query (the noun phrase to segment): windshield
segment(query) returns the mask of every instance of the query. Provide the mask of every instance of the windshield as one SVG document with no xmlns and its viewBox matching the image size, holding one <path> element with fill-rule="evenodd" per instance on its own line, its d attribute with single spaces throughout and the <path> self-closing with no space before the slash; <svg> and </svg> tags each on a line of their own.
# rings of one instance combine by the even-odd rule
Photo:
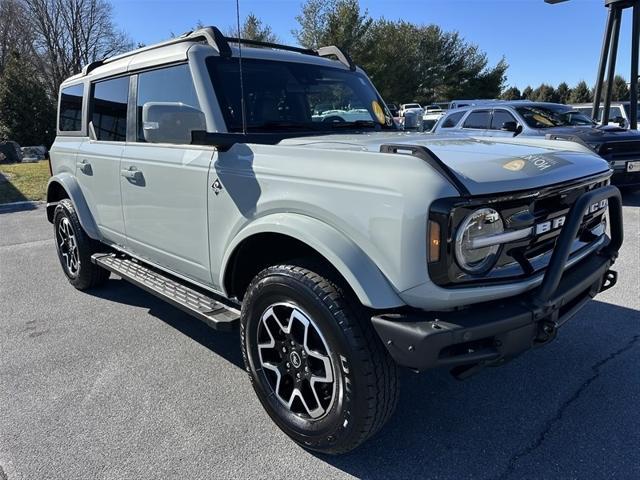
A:
<svg viewBox="0 0 640 480">
<path fill-rule="evenodd" d="M 577 110 L 565 106 L 541 105 L 530 105 L 526 106 L 520 106 L 516 107 L 516 111 L 521 115 L 529 127 L 539 129 L 567 126 L 591 126 L 595 124 L 589 117 Z"/>
<path fill-rule="evenodd" d="M 333 131 L 339 128 L 373 130 L 383 129 L 396 130 L 392 116 L 365 75 L 358 72 L 310 64 L 252 59 L 242 59 L 247 132 L 276 132 L 296 130 L 322 130 Z M 229 132 L 241 132 L 243 128 L 238 58 L 209 57 L 206 62 Z"/>
</svg>

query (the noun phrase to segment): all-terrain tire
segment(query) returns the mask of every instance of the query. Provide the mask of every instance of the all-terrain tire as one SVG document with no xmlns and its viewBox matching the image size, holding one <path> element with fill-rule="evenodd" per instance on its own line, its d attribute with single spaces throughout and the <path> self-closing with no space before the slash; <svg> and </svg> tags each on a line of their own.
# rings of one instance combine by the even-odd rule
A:
<svg viewBox="0 0 640 480">
<path fill-rule="evenodd" d="M 309 269 L 293 265 L 281 265 L 266 268 L 253 279 L 244 298 L 241 319 L 241 343 L 245 366 L 257 395 L 265 409 L 278 426 L 295 441 L 305 448 L 329 454 L 341 454 L 354 449 L 376 433 L 392 415 L 398 399 L 397 367 L 374 330 L 365 310 L 352 295 L 336 283 Z M 297 364 L 295 356 L 307 347 L 299 345 L 299 340 L 283 332 L 273 320 L 278 316 L 285 327 L 288 320 L 292 333 L 296 328 L 293 318 L 300 318 L 317 331 L 315 343 L 317 350 L 328 357 L 333 369 L 333 397 L 329 403 L 328 396 L 315 395 L 315 399 L 323 398 L 324 414 L 318 419 L 306 414 L 310 409 L 294 412 L 293 405 L 316 405 L 313 398 L 303 404 L 295 398 L 291 407 L 286 405 L 275 387 L 285 385 L 291 368 L 292 382 L 296 382 L 296 375 L 302 371 L 303 377 L 297 382 L 304 382 L 304 364 L 297 371 L 288 359 Z M 293 346 L 279 359 L 274 359 L 273 353 L 289 348 L 289 339 Z M 265 347 L 270 356 L 269 368 L 265 367 L 262 358 Z M 274 361 L 284 373 L 274 380 L 273 365 Z M 270 338 L 263 336 L 266 330 L 280 330 Z M 273 352 L 268 349 L 271 342 L 275 345 Z M 320 383 L 318 388 L 331 388 Z M 300 392 L 305 391 L 301 383 Z"/>
<path fill-rule="evenodd" d="M 55 208 L 53 222 L 57 253 L 64 272 L 69 282 L 78 290 L 84 290 L 100 286 L 108 280 L 110 272 L 92 263 L 91 256 L 101 250 L 101 244 L 87 236 L 81 225 L 78 216 L 72 203 L 69 199 L 62 199 Z"/>
</svg>

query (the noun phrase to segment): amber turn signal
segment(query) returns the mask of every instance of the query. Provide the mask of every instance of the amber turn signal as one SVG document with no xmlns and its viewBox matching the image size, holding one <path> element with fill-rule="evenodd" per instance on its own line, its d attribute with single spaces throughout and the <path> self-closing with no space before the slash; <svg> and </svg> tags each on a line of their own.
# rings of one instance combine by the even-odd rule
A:
<svg viewBox="0 0 640 480">
<path fill-rule="evenodd" d="M 429 221 L 428 236 L 428 262 L 436 262 L 440 260 L 440 244 L 441 238 L 440 227 L 439 223 L 433 221 Z"/>
</svg>

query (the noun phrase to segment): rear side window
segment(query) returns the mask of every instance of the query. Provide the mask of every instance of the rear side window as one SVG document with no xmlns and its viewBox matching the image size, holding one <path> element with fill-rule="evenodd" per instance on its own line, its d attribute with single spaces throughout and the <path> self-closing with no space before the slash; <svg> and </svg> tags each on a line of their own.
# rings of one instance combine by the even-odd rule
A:
<svg viewBox="0 0 640 480">
<path fill-rule="evenodd" d="M 60 132 L 61 131 L 76 132 L 81 130 L 82 120 L 82 109 L 84 85 L 83 84 L 79 84 L 62 89 L 60 99 L 59 117 L 58 122 Z"/>
<path fill-rule="evenodd" d="M 464 123 L 463 128 L 482 129 L 488 129 L 490 121 L 491 116 L 490 111 L 486 110 L 480 111 L 475 111 L 470 114 L 467 118 Z"/>
<path fill-rule="evenodd" d="M 127 124 L 127 109 L 129 85 L 129 77 L 122 77 L 105 81 L 94 84 L 91 101 L 92 122 L 98 140 L 109 141 L 119 141 L 123 142 L 126 140 Z"/>
<path fill-rule="evenodd" d="M 182 136 L 177 134 L 177 129 L 165 128 L 157 123 L 159 119 L 167 119 L 172 111 L 176 121 L 184 126 L 187 121 L 190 126 L 188 130 L 206 129 L 193 81 L 188 65 L 184 64 L 138 74 L 137 103 L 137 141 L 146 142 L 145 135 L 143 113 L 146 107 L 147 115 L 147 128 L 156 130 L 147 132 L 148 140 L 157 143 L 190 143 L 188 132 Z"/>
<path fill-rule="evenodd" d="M 515 118 L 506 110 L 494 110 L 494 111 L 491 123 L 491 129 L 496 130 L 500 130 L 504 123 L 511 122 L 516 122 Z"/>
<path fill-rule="evenodd" d="M 464 115 L 465 112 L 458 112 L 450 115 L 445 119 L 441 127 L 442 128 L 452 128 L 456 126 Z"/>
</svg>

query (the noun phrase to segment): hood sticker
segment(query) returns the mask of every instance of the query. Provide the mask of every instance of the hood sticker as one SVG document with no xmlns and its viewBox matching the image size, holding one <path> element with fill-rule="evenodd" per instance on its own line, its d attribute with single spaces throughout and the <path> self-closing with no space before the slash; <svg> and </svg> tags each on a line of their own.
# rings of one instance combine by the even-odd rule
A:
<svg viewBox="0 0 640 480">
<path fill-rule="evenodd" d="M 553 155 L 539 155 L 533 154 L 531 155 L 526 155 L 506 162 L 500 161 L 502 168 L 510 171 L 517 172 L 521 171 L 528 176 L 534 176 L 542 173 L 546 173 L 557 169 L 572 163 L 567 160 Z"/>
</svg>

